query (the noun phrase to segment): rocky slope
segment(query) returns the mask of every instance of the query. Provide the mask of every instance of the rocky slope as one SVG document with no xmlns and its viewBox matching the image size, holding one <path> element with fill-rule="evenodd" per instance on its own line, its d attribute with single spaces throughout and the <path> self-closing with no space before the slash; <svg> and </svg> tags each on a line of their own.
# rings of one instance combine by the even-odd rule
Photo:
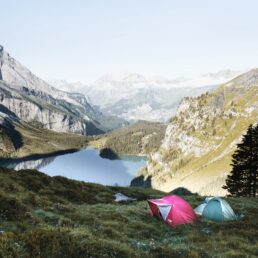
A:
<svg viewBox="0 0 258 258">
<path fill-rule="evenodd" d="M 217 85 L 236 76 L 239 72 L 229 70 L 225 70 L 217 73 L 204 75 L 192 78 L 177 78 L 173 79 L 155 78 L 151 78 L 135 73 L 130 74 L 106 75 L 97 80 L 91 85 L 84 85 L 81 83 L 68 83 L 64 81 L 52 80 L 49 82 L 58 88 L 67 90 L 72 89 L 82 93 L 86 93 L 90 98 L 94 104 L 99 106 L 100 110 L 108 114 L 118 116 L 127 120 L 145 120 L 152 121 L 167 122 L 170 117 L 175 114 L 177 106 L 183 97 L 190 96 L 197 96 L 214 88 L 214 85 Z"/>
<path fill-rule="evenodd" d="M 15 114 L 20 119 L 27 122 L 35 121 L 41 124 L 45 128 L 60 132 L 69 132 L 79 134 L 97 134 L 101 132 L 122 126 L 125 121 L 107 116 L 95 109 L 89 104 L 86 96 L 78 93 L 68 93 L 57 89 L 51 86 L 39 78 L 13 58 L 0 46 L 0 105 L 5 107 L 10 112 Z"/>
<path fill-rule="evenodd" d="M 7 157 L 9 156 L 17 150 L 21 145 L 21 138 L 19 132 L 17 132 L 12 124 L 4 117 L 0 115 L 0 157 Z"/>
<path fill-rule="evenodd" d="M 231 156 L 236 148 L 236 144 L 240 142 L 243 135 L 250 124 L 258 122 L 258 69 L 254 69 L 226 83 L 209 93 L 193 98 L 185 98 L 178 107 L 176 115 L 171 120 L 168 126 L 161 146 L 158 151 L 149 157 L 147 168 L 140 172 L 142 177 L 151 181 L 152 187 L 166 191 L 179 187 L 185 187 L 192 191 L 207 195 L 222 195 L 226 193 L 221 187 L 224 183 L 227 175 L 230 171 Z"/>
</svg>

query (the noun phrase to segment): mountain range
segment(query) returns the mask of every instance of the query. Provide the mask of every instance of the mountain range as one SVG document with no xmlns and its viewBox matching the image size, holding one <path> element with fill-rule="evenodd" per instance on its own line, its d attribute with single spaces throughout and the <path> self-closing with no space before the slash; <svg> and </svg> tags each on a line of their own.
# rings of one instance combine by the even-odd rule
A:
<svg viewBox="0 0 258 258">
<path fill-rule="evenodd" d="M 57 89 L 38 77 L 12 57 L 0 45 L 0 109 L 2 117 L 11 116 L 26 122 L 36 123 L 44 128 L 60 132 L 66 132 L 86 135 L 97 134 L 120 127 L 126 124 L 126 121 L 112 116 L 108 116 L 93 107 L 89 102 L 87 98 L 84 94 L 67 92 Z"/>
<path fill-rule="evenodd" d="M 191 78 L 183 77 L 172 79 L 168 79 L 161 77 L 156 77 L 150 78 L 137 73 L 106 74 L 90 85 L 85 85 L 79 82 L 75 83 L 69 83 L 63 80 L 48 80 L 49 84 L 66 91 L 75 91 L 87 94 L 94 105 L 97 105 L 102 112 L 119 117 L 123 118 L 129 121 L 144 120 L 160 122 L 166 122 L 171 116 L 175 114 L 177 106 L 183 97 L 190 96 L 197 96 L 211 90 L 217 85 L 238 75 L 239 71 L 224 70 L 217 73 L 211 73 Z"/>
</svg>

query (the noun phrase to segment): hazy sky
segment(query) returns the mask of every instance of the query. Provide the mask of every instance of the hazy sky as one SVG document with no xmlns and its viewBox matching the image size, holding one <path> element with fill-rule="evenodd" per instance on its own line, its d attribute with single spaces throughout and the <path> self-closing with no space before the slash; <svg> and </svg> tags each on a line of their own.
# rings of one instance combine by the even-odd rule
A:
<svg viewBox="0 0 258 258">
<path fill-rule="evenodd" d="M 258 1 L 254 0 L 191 0 L 65 0 L 0 0 L 0 42 L 8 52 L 42 78 L 55 78 L 76 81 L 89 82 L 96 79 L 103 74 L 115 72 L 136 72 L 148 75 L 163 75 L 167 77 L 186 76 L 211 72 L 229 68 L 235 70 L 258 67 Z"/>
</svg>

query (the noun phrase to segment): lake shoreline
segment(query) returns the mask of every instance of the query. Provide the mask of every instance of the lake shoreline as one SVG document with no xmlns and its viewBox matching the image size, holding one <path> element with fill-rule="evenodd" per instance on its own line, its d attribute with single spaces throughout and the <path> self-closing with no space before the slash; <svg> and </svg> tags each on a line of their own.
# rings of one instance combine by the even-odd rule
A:
<svg viewBox="0 0 258 258">
<path fill-rule="evenodd" d="M 94 140 L 90 140 L 87 144 L 79 148 L 71 148 L 56 150 L 51 152 L 37 153 L 31 153 L 28 155 L 23 156 L 18 156 L 14 154 L 10 155 L 12 156 L 6 157 L 0 156 L 0 161 L 24 161 L 34 159 L 45 158 L 54 156 L 67 154 L 75 152 L 80 151 L 89 147 L 90 147 L 99 151 L 99 153 L 104 146 L 97 146 L 94 142 Z M 147 159 L 148 154 L 140 153 L 116 153 L 118 157 L 129 156 L 137 156 L 145 158 L 146 157 Z"/>
<path fill-rule="evenodd" d="M 37 153 L 22 157 L 11 157 L 6 158 L 0 157 L 0 162 L 9 162 L 14 161 L 19 162 L 31 160 L 35 160 L 43 158 L 47 158 L 57 156 L 68 154 L 72 153 L 77 152 L 84 149 L 88 147 L 89 146 L 85 146 L 85 147 L 78 149 L 72 148 L 74 149 L 58 150 L 53 152 L 45 153 Z"/>
<path fill-rule="evenodd" d="M 62 176 L 67 178 L 86 182 L 90 182 L 105 185 L 109 185 L 130 186 L 132 180 L 138 175 L 138 171 L 144 167 L 146 163 L 146 157 L 134 156 L 120 156 L 112 160 L 99 156 L 99 150 L 88 146 L 79 150 L 77 149 L 72 149 L 53 152 L 51 153 L 30 155 L 22 158 L 0 158 L 0 167 L 10 168 L 18 171 L 26 169 L 34 170 L 38 170 L 50 176 Z"/>
<path fill-rule="evenodd" d="M 120 152 L 116 152 L 117 156 L 121 157 L 126 156 L 133 156 L 146 157 L 146 159 L 149 154 L 145 153 L 130 153 Z M 93 148 L 99 151 L 101 151 L 104 147 L 105 149 L 105 145 L 96 144 L 96 140 L 92 140 L 88 142 L 88 146 Z"/>
</svg>

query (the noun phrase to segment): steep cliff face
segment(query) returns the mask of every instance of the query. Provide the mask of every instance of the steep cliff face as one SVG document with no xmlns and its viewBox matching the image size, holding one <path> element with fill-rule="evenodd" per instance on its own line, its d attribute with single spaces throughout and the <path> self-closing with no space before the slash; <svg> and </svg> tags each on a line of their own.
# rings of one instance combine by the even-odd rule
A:
<svg viewBox="0 0 258 258">
<path fill-rule="evenodd" d="M 10 88 L 6 83 L 0 82 L 0 103 L 6 108 L 10 111 L 14 113 L 17 117 L 24 121 L 29 122 L 36 122 L 40 123 L 42 127 L 56 131 L 61 132 L 68 132 L 80 134 L 87 134 L 87 125 L 86 121 L 80 121 L 67 113 L 56 107 L 50 103 L 46 101 L 36 99 L 30 96 L 16 90 Z"/>
<path fill-rule="evenodd" d="M 178 187 L 185 187 L 192 191 L 207 195 L 212 194 L 224 195 L 226 193 L 221 187 L 224 183 L 227 175 L 230 171 L 231 156 L 246 130 L 249 124 L 258 122 L 258 69 L 248 72 L 221 86 L 209 93 L 193 98 L 185 98 L 179 106 L 176 114 L 171 120 L 168 126 L 161 146 L 158 151 L 150 156 L 147 167 L 141 174 L 146 178 L 151 178 L 152 186 L 158 189 L 169 191 Z"/>
<path fill-rule="evenodd" d="M 47 84 L 46 82 L 39 78 L 4 51 L 3 47 L 0 47 L 0 104 L 4 106 L 18 117 L 27 122 L 38 122 L 45 128 L 60 132 L 69 132 L 79 134 L 97 134 L 107 130 L 113 129 L 110 121 L 113 119 L 116 128 L 121 126 L 124 121 L 121 120 L 117 121 L 113 118 L 107 117 L 89 104 L 85 95 L 77 93 L 70 93 L 59 90 Z"/>
</svg>

